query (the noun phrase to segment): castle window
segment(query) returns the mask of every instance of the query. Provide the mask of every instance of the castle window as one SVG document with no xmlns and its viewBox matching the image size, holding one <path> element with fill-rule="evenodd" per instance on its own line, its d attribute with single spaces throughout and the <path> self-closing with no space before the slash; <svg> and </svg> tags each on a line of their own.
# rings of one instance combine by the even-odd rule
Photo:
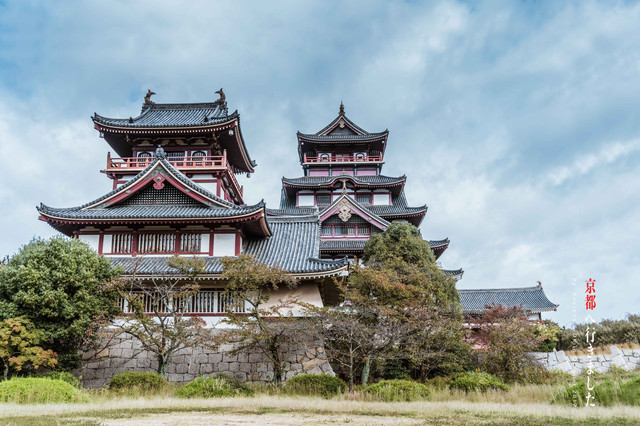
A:
<svg viewBox="0 0 640 426">
<path fill-rule="evenodd" d="M 320 206 L 326 206 L 331 204 L 331 195 L 327 194 L 328 195 L 318 195 L 317 198 L 317 205 Z"/>
<path fill-rule="evenodd" d="M 137 252 L 143 254 L 154 254 L 175 253 L 175 244 L 176 234 L 148 234 L 139 234 L 138 237 Z"/>
<path fill-rule="evenodd" d="M 202 234 L 182 234 L 180 237 L 180 253 L 201 253 L 201 240 Z"/>
<path fill-rule="evenodd" d="M 132 252 L 132 242 L 133 238 L 132 234 L 115 234 L 111 236 L 111 253 L 122 254 L 128 254 Z"/>
<path fill-rule="evenodd" d="M 357 194 L 356 197 L 357 202 L 361 203 L 362 204 L 370 204 L 371 202 L 371 195 L 369 194 Z"/>
</svg>

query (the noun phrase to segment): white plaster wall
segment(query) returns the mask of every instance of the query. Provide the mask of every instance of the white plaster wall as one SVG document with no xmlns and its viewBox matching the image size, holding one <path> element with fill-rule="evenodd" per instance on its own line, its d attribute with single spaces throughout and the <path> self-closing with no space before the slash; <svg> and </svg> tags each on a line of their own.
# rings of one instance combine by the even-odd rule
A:
<svg viewBox="0 0 640 426">
<path fill-rule="evenodd" d="M 106 253 L 111 253 L 112 251 L 112 235 L 104 235 L 103 240 L 103 252 Z"/>
<path fill-rule="evenodd" d="M 296 298 L 297 302 L 303 302 L 318 307 L 322 307 L 323 305 L 322 299 L 317 284 L 312 282 L 302 282 L 295 289 L 290 289 L 286 287 L 282 287 L 270 294 L 270 298 L 263 306 L 264 309 L 277 305 L 287 298 L 290 297 Z M 303 316 L 303 309 L 299 306 L 294 306 L 293 308 L 284 313 L 288 314 L 290 313 L 296 316 Z"/>
<path fill-rule="evenodd" d="M 374 192 L 373 197 L 373 204 L 376 205 L 388 205 L 390 204 L 389 195 L 388 193 L 379 194 Z"/>
<path fill-rule="evenodd" d="M 79 240 L 84 242 L 88 244 L 94 251 L 98 252 L 99 240 L 100 235 L 81 235 L 83 234 L 79 235 Z"/>
<path fill-rule="evenodd" d="M 214 234 L 214 251 L 213 255 L 218 257 L 229 256 L 235 256 L 235 243 L 236 235 L 232 233 L 226 234 Z"/>
<path fill-rule="evenodd" d="M 196 182 L 197 184 L 206 190 L 212 193 L 213 194 L 220 195 L 216 193 L 217 189 L 217 183 L 215 182 Z"/>
<path fill-rule="evenodd" d="M 315 199 L 313 195 L 299 195 L 298 201 L 298 205 L 301 206 L 314 206 L 315 204 Z"/>
<path fill-rule="evenodd" d="M 210 234 L 202 234 L 201 237 L 201 246 L 200 251 L 203 252 L 207 252 L 208 254 L 210 242 Z"/>
</svg>

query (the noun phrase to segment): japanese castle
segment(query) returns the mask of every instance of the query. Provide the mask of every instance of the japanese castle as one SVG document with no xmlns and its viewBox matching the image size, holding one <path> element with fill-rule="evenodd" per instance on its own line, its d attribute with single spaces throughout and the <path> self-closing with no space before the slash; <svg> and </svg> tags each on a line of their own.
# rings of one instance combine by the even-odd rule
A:
<svg viewBox="0 0 640 426">
<path fill-rule="evenodd" d="M 54 208 L 41 204 L 38 208 L 40 218 L 65 235 L 80 239 L 124 269 L 125 274 L 143 279 L 173 272 L 165 261 L 174 254 L 201 257 L 206 265 L 200 293 L 191 307 L 191 314 L 205 316 L 224 315 L 221 257 L 251 254 L 260 262 L 279 266 L 299 280 L 299 286 L 282 294 L 298 296 L 302 301 L 320 306 L 340 302 L 332 277 L 348 275 L 349 259 L 362 256 L 364 245 L 371 235 L 384 231 L 392 221 L 405 221 L 419 227 L 427 212 L 427 205 L 410 206 L 405 196 L 406 176 L 384 176 L 382 172 L 389 131 L 369 133 L 348 118 L 341 104 L 336 118 L 317 133 L 297 133 L 298 154 L 303 173 L 301 177 L 283 178 L 280 207 L 271 209 L 262 201 L 248 206 L 244 201 L 244 191 L 236 179 L 236 173 L 253 174 L 256 163 L 250 156 L 242 134 L 239 112 L 229 113 L 225 96 L 221 88 L 218 100 L 206 103 L 158 104 L 151 101 L 152 91 L 148 92 L 138 117 L 109 118 L 96 114 L 92 117 L 95 128 L 118 156 L 108 155 L 104 172 L 114 185 L 112 191 L 81 206 L 66 208 Z M 478 314 L 487 304 L 522 305 L 530 318 L 540 318 L 540 312 L 555 310 L 558 306 L 548 300 L 541 286 L 522 288 L 483 290 L 459 290 L 465 313 Z M 428 241 L 437 259 L 443 254 L 451 241 L 444 239 Z M 443 270 L 455 280 L 461 280 L 463 269 Z"/>
</svg>

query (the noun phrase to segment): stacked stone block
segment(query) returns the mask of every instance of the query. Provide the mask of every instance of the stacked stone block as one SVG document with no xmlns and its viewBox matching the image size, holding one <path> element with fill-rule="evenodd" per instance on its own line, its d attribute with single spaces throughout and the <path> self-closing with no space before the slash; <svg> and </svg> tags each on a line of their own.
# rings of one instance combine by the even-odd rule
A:
<svg viewBox="0 0 640 426">
<path fill-rule="evenodd" d="M 573 374 L 580 374 L 587 370 L 590 361 L 588 356 L 567 356 L 564 351 L 556 351 L 548 353 L 540 352 L 530 353 L 533 358 L 548 370 L 555 370 L 562 371 Z M 592 370 L 602 373 L 609 371 L 614 366 L 627 370 L 634 370 L 640 368 L 640 350 L 622 350 L 615 346 L 610 346 L 611 355 L 593 355 L 591 358 Z"/>
<path fill-rule="evenodd" d="M 225 344 L 214 349 L 201 347 L 184 349 L 173 357 L 167 367 L 167 377 L 170 382 L 186 383 L 202 375 L 223 374 L 245 381 L 266 383 L 272 381 L 274 372 L 271 365 L 260 351 L 245 351 L 233 353 L 238 344 Z M 116 338 L 106 349 L 99 352 L 91 351 L 83 354 L 85 365 L 75 373 L 81 377 L 84 387 L 98 387 L 107 384 L 114 375 L 129 371 L 156 372 L 158 364 L 154 354 L 143 349 L 137 340 L 127 337 Z M 285 380 L 297 374 L 306 373 L 320 374 L 325 373 L 334 375 L 321 342 L 308 342 L 307 344 L 288 348 L 285 353 Z"/>
</svg>

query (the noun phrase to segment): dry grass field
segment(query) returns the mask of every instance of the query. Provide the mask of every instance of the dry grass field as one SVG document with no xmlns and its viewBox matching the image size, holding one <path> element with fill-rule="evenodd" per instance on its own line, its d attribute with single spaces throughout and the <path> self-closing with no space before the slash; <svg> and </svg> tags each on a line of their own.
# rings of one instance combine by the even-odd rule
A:
<svg viewBox="0 0 640 426">
<path fill-rule="evenodd" d="M 0 424 L 23 425 L 56 425 L 61 424 L 96 425 L 179 425 L 230 424 L 234 425 L 257 424 L 444 424 L 545 424 L 640 424 L 640 407 L 569 407 L 552 405 L 547 402 L 533 401 L 532 390 L 524 386 L 520 390 L 514 389 L 515 393 L 521 397 L 529 395 L 528 402 L 515 402 L 518 396 L 508 397 L 508 393 L 489 393 L 482 395 L 449 394 L 446 402 L 444 393 L 434 395 L 434 400 L 427 402 L 407 402 L 385 403 L 342 398 L 330 399 L 262 395 L 252 398 L 198 399 L 186 400 L 163 396 L 134 398 L 96 397 L 90 404 L 56 404 L 30 405 L 0 404 Z"/>
</svg>

